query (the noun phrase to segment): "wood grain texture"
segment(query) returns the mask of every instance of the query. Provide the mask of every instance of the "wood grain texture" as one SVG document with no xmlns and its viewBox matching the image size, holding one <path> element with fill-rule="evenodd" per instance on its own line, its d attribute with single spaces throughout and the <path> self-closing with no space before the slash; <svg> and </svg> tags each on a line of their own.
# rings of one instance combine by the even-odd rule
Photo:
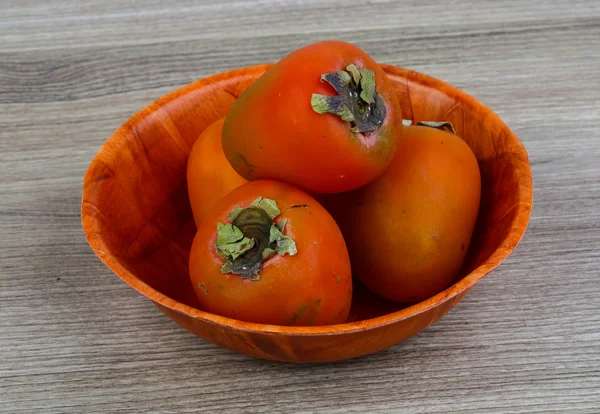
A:
<svg viewBox="0 0 600 414">
<path fill-rule="evenodd" d="M 600 291 L 600 154 L 598 85 L 600 81 L 600 7 L 596 1 L 456 1 L 442 11 L 433 0 L 415 3 L 366 1 L 323 2 L 140 2 L 129 0 L 98 2 L 4 0 L 0 17 L 0 343 L 0 412 L 191 412 L 195 411 L 448 412 L 597 412 L 600 405 L 599 295 Z M 468 92 L 496 111 L 524 142 L 532 163 L 535 205 L 527 233 L 515 253 L 443 319 L 412 339 L 381 353 L 348 362 L 299 367 L 249 359 L 213 346 L 182 330 L 107 270 L 86 245 L 79 217 L 83 173 L 107 137 L 136 111 L 173 89 L 213 73 L 274 60 L 302 44 L 330 37 L 355 42 L 379 61 L 399 65 L 433 75 Z M 356 31 L 349 23 L 365 10 L 376 15 Z"/>
</svg>

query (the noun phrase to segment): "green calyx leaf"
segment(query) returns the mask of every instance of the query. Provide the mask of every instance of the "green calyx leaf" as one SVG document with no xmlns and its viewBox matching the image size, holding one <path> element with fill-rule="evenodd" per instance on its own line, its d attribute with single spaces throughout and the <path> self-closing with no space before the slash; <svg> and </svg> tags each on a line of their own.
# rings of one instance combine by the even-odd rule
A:
<svg viewBox="0 0 600 414">
<path fill-rule="evenodd" d="M 371 105 L 374 101 L 375 95 L 375 83 L 374 72 L 367 69 L 360 69 L 361 78 L 360 79 L 360 83 L 362 90 L 360 94 L 361 99 L 367 103 Z"/>
<path fill-rule="evenodd" d="M 376 90 L 375 85 L 375 77 L 374 72 L 368 69 L 363 68 L 359 69 L 353 64 L 346 66 L 346 70 L 352 75 L 353 86 L 357 87 L 360 85 L 361 89 L 360 96 L 363 101 L 369 104 L 373 103 L 375 95 Z"/>
<path fill-rule="evenodd" d="M 298 253 L 297 248 L 295 242 L 289 237 L 285 236 L 277 241 L 276 248 L 277 253 L 281 255 L 290 254 L 288 255 L 292 256 Z"/>
<path fill-rule="evenodd" d="M 232 262 L 231 262 L 228 260 L 223 264 L 221 268 L 221 272 L 224 274 L 233 273 L 233 267 Z"/>
<path fill-rule="evenodd" d="M 288 220 L 284 218 L 275 223 L 274 218 L 281 214 L 276 202 L 267 198 L 259 197 L 246 208 L 235 207 L 228 216 L 231 223 L 217 223 L 217 232 L 215 246 L 216 253 L 226 261 L 220 269 L 223 274 L 233 273 L 244 279 L 249 279 L 255 281 L 260 280 L 263 263 L 277 254 L 284 255 L 295 255 L 297 251 L 295 242 L 289 237 L 283 235 Z"/>
<path fill-rule="evenodd" d="M 285 218 L 283 219 L 282 219 L 274 225 L 276 225 L 276 226 L 282 234 L 284 232 L 285 226 L 288 220 L 289 219 Z"/>
<path fill-rule="evenodd" d="M 332 95 L 313 94 L 311 98 L 311 105 L 314 111 L 320 114 L 332 114 L 338 116 L 344 121 L 352 123 L 349 127 L 352 132 L 359 133 L 371 133 L 377 130 L 383 123 L 387 113 L 387 106 L 384 100 L 377 92 L 374 71 L 364 68 L 357 68 L 354 64 L 350 64 L 344 70 L 328 73 L 321 75 L 321 81 L 329 83 L 338 94 Z"/>
<path fill-rule="evenodd" d="M 243 211 L 243 209 L 239 207 L 235 207 L 230 213 L 228 216 L 228 219 L 233 222 L 238 215 Z"/>
<path fill-rule="evenodd" d="M 359 69 L 353 64 L 346 66 L 346 70 L 351 74 L 353 82 L 355 87 L 358 87 L 360 83 L 361 79 L 361 73 Z"/>
<path fill-rule="evenodd" d="M 295 255 L 297 252 L 297 248 L 294 240 L 287 236 L 284 236 L 282 232 L 275 223 L 270 230 L 270 237 L 269 239 L 270 243 L 275 243 L 275 249 L 277 253 L 283 256 L 284 254 Z"/>
<path fill-rule="evenodd" d="M 277 241 L 284 237 L 283 234 L 276 225 L 272 225 L 270 229 L 270 233 L 269 242 L 272 243 Z"/>
<path fill-rule="evenodd" d="M 332 96 L 317 94 L 313 94 L 311 98 L 311 105 L 314 111 L 320 114 L 330 113 L 339 116 L 343 120 L 349 122 L 355 120 L 355 117 L 349 108 L 343 104 L 343 100 L 338 96 Z"/>
<path fill-rule="evenodd" d="M 350 75 L 345 71 L 341 70 L 334 73 L 340 79 L 337 81 L 341 83 L 339 84 L 349 83 L 352 79 Z M 327 77 L 332 74 L 325 74 L 321 75 L 321 81 L 328 81 Z"/>
<path fill-rule="evenodd" d="M 281 212 L 277 206 L 276 202 L 273 200 L 261 197 L 258 197 L 255 201 L 251 203 L 251 206 L 257 207 L 262 209 L 267 212 L 267 213 L 272 220 L 281 213 Z"/>
<path fill-rule="evenodd" d="M 263 261 L 265 261 L 272 257 L 277 253 L 274 249 L 269 248 L 265 248 L 267 249 L 263 250 L 262 257 Z"/>
<path fill-rule="evenodd" d="M 217 229 L 216 252 L 222 257 L 226 259 L 236 259 L 254 246 L 255 241 L 244 236 L 240 229 L 229 223 L 224 225 L 221 223 L 217 223 Z"/>
</svg>

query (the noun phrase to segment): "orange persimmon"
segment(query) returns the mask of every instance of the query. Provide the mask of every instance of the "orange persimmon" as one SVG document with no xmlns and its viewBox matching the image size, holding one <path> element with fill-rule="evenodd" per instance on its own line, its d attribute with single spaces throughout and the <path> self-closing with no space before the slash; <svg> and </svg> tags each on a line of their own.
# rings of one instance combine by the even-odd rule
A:
<svg viewBox="0 0 600 414">
<path fill-rule="evenodd" d="M 477 160 L 468 145 L 455 134 L 426 126 L 408 126 L 399 140 L 397 154 L 384 174 L 366 186 L 348 193 L 328 196 L 320 199 L 336 219 L 344 235 L 350 254 L 353 272 L 370 290 L 384 298 L 399 302 L 412 303 L 425 299 L 445 289 L 457 275 L 468 249 L 478 214 L 481 188 L 480 173 Z"/>
<path fill-rule="evenodd" d="M 224 119 L 220 119 L 208 127 L 198 138 L 194 144 L 188 160 L 187 169 L 187 177 L 188 193 L 195 222 L 197 226 L 216 202 L 235 188 L 247 182 L 247 180 L 240 176 L 230 165 L 223 152 L 221 142 L 221 136 Z"/>
<path fill-rule="evenodd" d="M 291 53 L 271 67 L 240 96 L 227 114 L 223 130 L 223 151 L 234 169 L 247 180 L 274 179 L 287 182 L 312 193 L 334 193 L 351 190 L 366 184 L 381 174 L 394 156 L 397 138 L 402 128 L 400 107 L 390 81 L 380 65 L 359 48 L 343 41 L 323 41 L 303 47 Z"/>
<path fill-rule="evenodd" d="M 307 193 L 285 183 L 269 180 L 257 180 L 238 187 L 218 202 L 200 224 L 192 245 L 189 262 L 190 276 L 193 287 L 202 309 L 212 313 L 244 321 L 280 325 L 321 325 L 343 323 L 349 314 L 352 295 L 352 283 L 349 257 L 342 234 L 330 214 Z"/>
</svg>

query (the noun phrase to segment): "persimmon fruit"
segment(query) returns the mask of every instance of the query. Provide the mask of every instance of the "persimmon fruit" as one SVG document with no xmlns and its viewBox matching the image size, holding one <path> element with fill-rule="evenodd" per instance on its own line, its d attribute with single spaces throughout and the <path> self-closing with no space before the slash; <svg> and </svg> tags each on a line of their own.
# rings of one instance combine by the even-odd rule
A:
<svg viewBox="0 0 600 414">
<path fill-rule="evenodd" d="M 457 275 L 465 258 L 476 222 L 480 203 L 481 183 L 478 162 L 470 147 L 458 136 L 450 132 L 426 126 L 407 126 L 398 142 L 398 150 L 390 165 L 382 175 L 367 185 L 351 192 L 319 198 L 339 224 L 346 241 L 351 259 L 353 273 L 373 292 L 389 300 L 406 303 L 415 303 L 431 297 L 446 288 Z"/>
<path fill-rule="evenodd" d="M 244 321 L 278 325 L 325 325 L 345 322 L 350 310 L 352 295 L 352 284 L 350 262 L 344 239 L 334 219 L 315 199 L 302 190 L 281 182 L 269 180 L 258 180 L 244 184 L 230 192 L 213 207 L 199 226 L 191 248 L 189 263 L 191 282 L 202 309 L 212 313 Z"/>
<path fill-rule="evenodd" d="M 397 139 L 402 129 L 401 110 L 391 82 L 378 63 L 356 46 L 342 41 L 323 41 L 297 49 L 269 68 L 237 99 L 227 114 L 223 128 L 222 142 L 225 155 L 235 170 L 247 180 L 272 179 L 286 182 L 312 193 L 335 193 L 352 190 L 366 184 L 383 173 L 395 154 Z"/>
</svg>

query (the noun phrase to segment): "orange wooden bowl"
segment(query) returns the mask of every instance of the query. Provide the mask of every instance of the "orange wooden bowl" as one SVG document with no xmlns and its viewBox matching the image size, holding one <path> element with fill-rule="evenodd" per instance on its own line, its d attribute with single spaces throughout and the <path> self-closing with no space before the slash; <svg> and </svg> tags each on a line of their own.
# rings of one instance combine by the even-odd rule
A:
<svg viewBox="0 0 600 414">
<path fill-rule="evenodd" d="M 454 284 L 442 292 L 420 303 L 407 307 L 380 299 L 357 283 L 350 320 L 346 324 L 315 327 L 289 327 L 248 323 L 205 312 L 199 309 L 188 275 L 188 256 L 195 229 L 187 194 L 186 162 L 194 141 L 206 127 L 223 116 L 241 93 L 271 65 L 262 65 L 230 71 L 196 81 L 156 101 L 132 117 L 111 136 L 93 160 L 85 176 L 82 209 L 83 228 L 90 245 L 99 258 L 126 283 L 151 300 L 166 314 L 184 328 L 205 339 L 226 348 L 254 357 L 293 362 L 320 362 L 348 359 L 386 349 L 421 331 L 447 313 L 488 273 L 502 262 L 516 246 L 525 232 L 532 206 L 532 179 L 527 154 L 522 144 L 496 114 L 472 97 L 450 85 L 420 73 L 387 65 L 382 65 L 393 81 L 401 103 L 404 119 L 452 122 L 458 133 L 471 147 L 479 160 L 482 177 L 482 198 L 479 218 L 463 270 Z"/>
</svg>

